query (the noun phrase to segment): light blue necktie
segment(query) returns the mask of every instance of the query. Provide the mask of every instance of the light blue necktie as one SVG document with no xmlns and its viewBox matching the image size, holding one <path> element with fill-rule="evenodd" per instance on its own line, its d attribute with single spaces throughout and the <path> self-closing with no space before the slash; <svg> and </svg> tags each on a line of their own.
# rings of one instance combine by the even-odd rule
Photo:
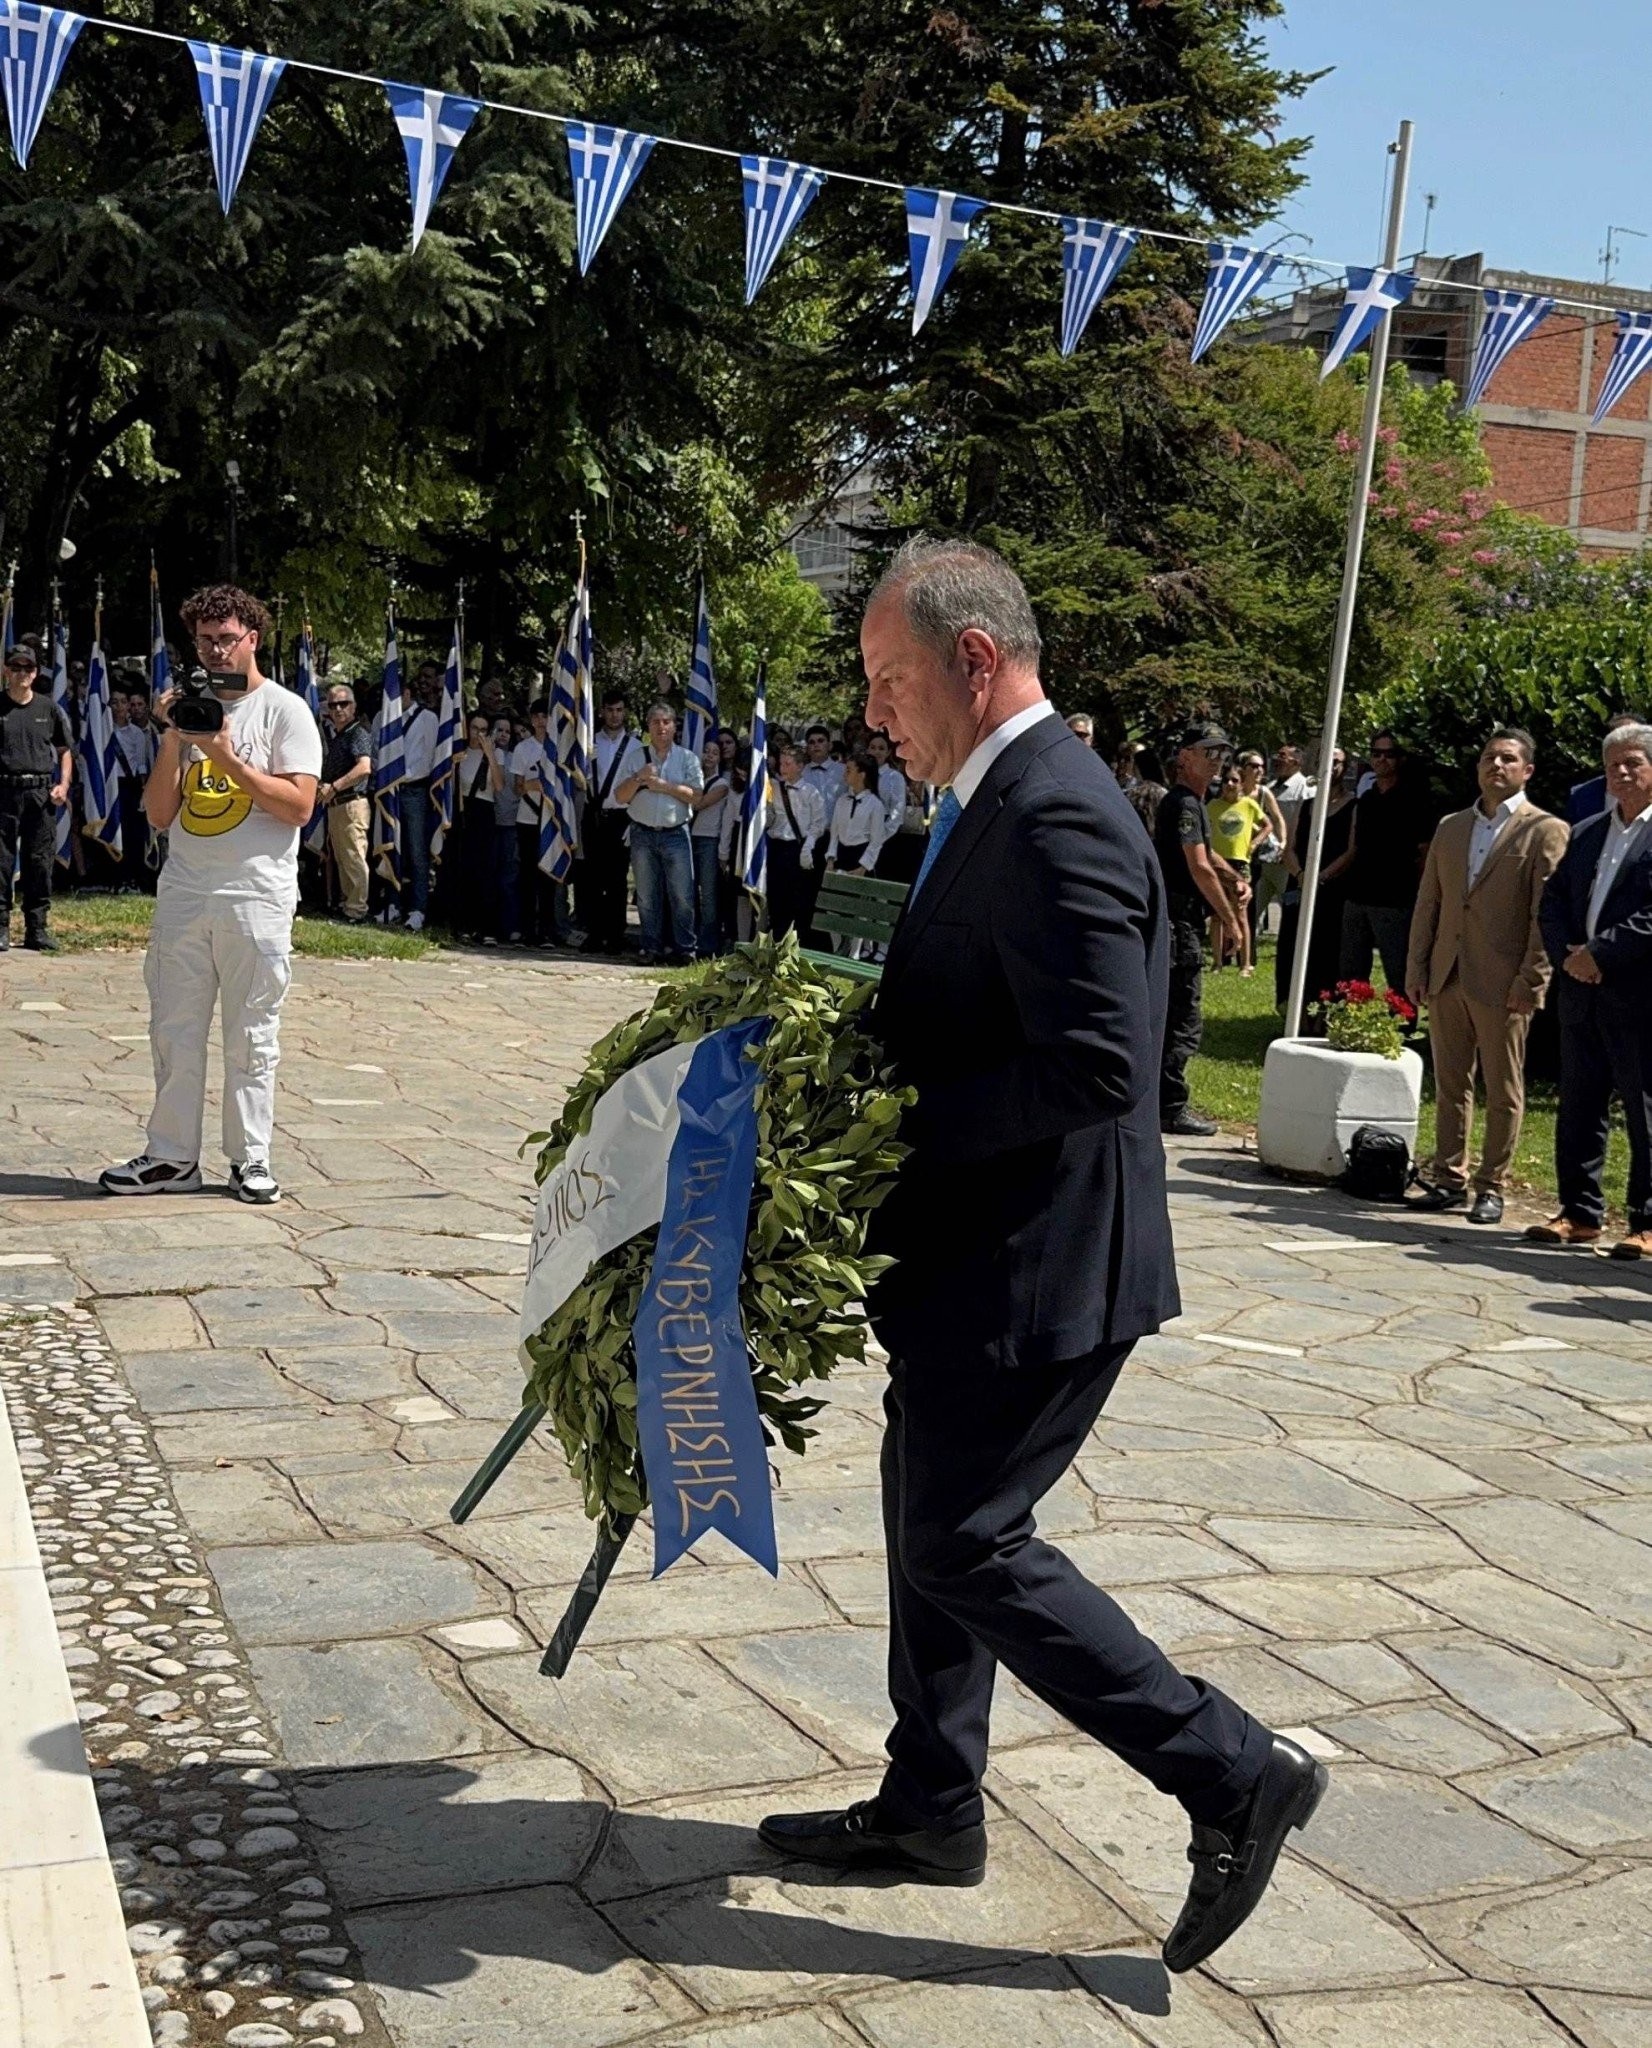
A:
<svg viewBox="0 0 1652 2048">
<path fill-rule="evenodd" d="M 924 883 L 961 816 L 963 807 L 952 788 L 948 787 L 940 799 L 931 828 L 926 852 L 911 893 L 913 899 L 921 890 Z"/>
</svg>

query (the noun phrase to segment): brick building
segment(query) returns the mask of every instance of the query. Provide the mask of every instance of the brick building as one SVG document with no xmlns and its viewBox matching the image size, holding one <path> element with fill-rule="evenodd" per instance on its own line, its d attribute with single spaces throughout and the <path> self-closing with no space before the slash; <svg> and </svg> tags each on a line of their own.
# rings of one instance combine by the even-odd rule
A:
<svg viewBox="0 0 1652 2048">
<path fill-rule="evenodd" d="M 1419 283 L 1409 303 L 1396 313 L 1391 354 L 1424 383 L 1448 377 L 1459 390 L 1465 387 L 1483 312 L 1482 288 L 1536 292 L 1600 310 L 1560 306 L 1498 368 L 1480 409 L 1484 443 L 1499 494 L 1510 506 L 1569 529 L 1590 553 L 1642 548 L 1652 527 L 1652 375 L 1639 381 L 1598 428 L 1589 422 L 1616 336 L 1615 309 L 1652 311 L 1652 292 L 1488 268 L 1477 255 L 1463 258 L 1418 258 Z M 1340 284 L 1299 292 L 1289 305 L 1249 326 L 1253 338 L 1325 349 L 1343 299 Z M 1441 288 L 1445 281 L 1474 290 Z"/>
</svg>

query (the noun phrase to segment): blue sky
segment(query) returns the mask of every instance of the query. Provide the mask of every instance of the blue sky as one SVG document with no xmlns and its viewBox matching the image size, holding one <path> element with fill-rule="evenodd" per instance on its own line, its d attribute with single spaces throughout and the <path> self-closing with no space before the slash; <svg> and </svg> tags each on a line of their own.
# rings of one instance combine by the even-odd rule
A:
<svg viewBox="0 0 1652 2048">
<path fill-rule="evenodd" d="M 1649 239 L 1622 238 L 1613 280 L 1639 288 L 1652 287 L 1652 181 L 1636 172 L 1652 99 L 1652 44 L 1646 0 L 1642 0 L 1363 0 L 1288 0 L 1287 14 L 1266 36 L 1275 63 L 1304 71 L 1336 66 L 1286 112 L 1289 132 L 1314 136 L 1306 186 L 1284 213 L 1282 226 L 1305 233 L 1319 256 L 1365 264 L 1379 258 L 1385 146 L 1405 115 L 1416 124 L 1404 253 L 1422 245 L 1425 192 L 1438 194 L 1426 245 L 1432 254 L 1484 253 L 1491 266 L 1597 279 L 1608 223 L 1643 229 Z"/>
</svg>

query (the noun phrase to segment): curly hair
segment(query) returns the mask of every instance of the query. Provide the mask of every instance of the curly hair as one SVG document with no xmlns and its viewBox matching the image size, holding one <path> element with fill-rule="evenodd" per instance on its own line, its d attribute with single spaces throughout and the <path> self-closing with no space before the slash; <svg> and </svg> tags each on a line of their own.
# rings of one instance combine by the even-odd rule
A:
<svg viewBox="0 0 1652 2048">
<path fill-rule="evenodd" d="M 261 644 L 268 640 L 271 628 L 270 615 L 261 601 L 236 585 L 226 583 L 204 587 L 193 594 L 180 608 L 180 620 L 193 637 L 202 624 L 217 624 L 233 618 L 246 628 L 256 631 Z"/>
</svg>

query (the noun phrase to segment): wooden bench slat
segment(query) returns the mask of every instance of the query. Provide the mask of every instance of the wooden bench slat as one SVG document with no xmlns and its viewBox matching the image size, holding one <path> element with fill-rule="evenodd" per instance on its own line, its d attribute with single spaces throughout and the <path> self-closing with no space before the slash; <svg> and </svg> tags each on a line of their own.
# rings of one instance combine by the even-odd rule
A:
<svg viewBox="0 0 1652 2048">
<path fill-rule="evenodd" d="M 813 965 L 827 972 L 856 980 L 876 981 L 881 979 L 882 969 L 879 964 L 851 959 L 845 956 L 805 949 L 801 956 Z"/>
</svg>

